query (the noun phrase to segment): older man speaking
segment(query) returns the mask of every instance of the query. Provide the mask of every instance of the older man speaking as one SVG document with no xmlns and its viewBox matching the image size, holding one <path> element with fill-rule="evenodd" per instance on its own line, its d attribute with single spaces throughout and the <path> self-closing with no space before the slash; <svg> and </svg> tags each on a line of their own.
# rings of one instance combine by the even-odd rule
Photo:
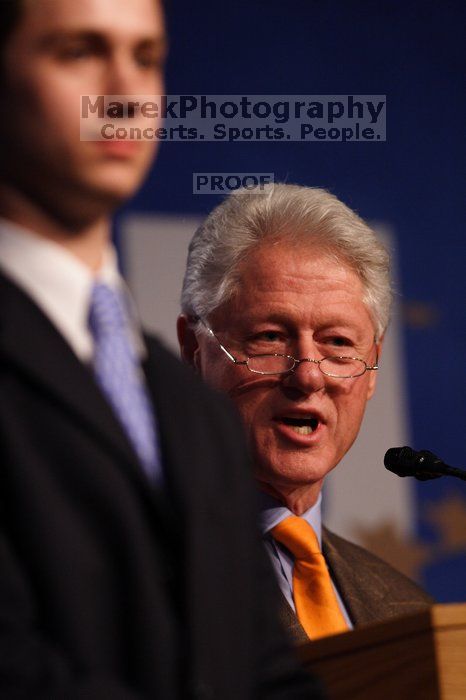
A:
<svg viewBox="0 0 466 700">
<path fill-rule="evenodd" d="M 182 313 L 177 324 L 182 357 L 215 387 L 226 392 L 236 404 L 243 419 L 252 452 L 257 483 L 263 495 L 261 522 L 265 542 L 284 596 L 283 615 L 296 642 L 341 632 L 358 625 L 414 611 L 432 601 L 413 583 L 368 552 L 321 527 L 320 494 L 326 475 L 339 463 L 356 439 L 367 402 L 374 393 L 384 334 L 388 323 L 391 298 L 388 255 L 369 226 L 334 196 L 323 190 L 282 184 L 268 187 L 265 194 L 244 190 L 236 192 L 214 210 L 194 236 L 190 246 L 182 297 Z"/>
</svg>

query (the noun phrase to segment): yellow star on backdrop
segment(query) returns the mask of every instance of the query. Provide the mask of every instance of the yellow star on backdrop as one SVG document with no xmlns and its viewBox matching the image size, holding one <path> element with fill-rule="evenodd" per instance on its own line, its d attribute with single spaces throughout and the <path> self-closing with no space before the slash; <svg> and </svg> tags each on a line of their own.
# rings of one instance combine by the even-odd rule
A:
<svg viewBox="0 0 466 700">
<path fill-rule="evenodd" d="M 466 498 L 460 495 L 452 493 L 436 503 L 432 503 L 425 508 L 425 519 L 438 530 L 440 538 L 436 548 L 439 554 L 446 555 L 464 551 L 466 554 Z"/>
<path fill-rule="evenodd" d="M 432 550 L 428 543 L 424 543 L 410 536 L 403 534 L 399 529 L 395 521 L 385 520 L 375 527 L 367 528 L 360 526 L 354 526 L 353 531 L 358 540 L 363 546 L 412 579 L 420 581 L 420 572 L 423 566 L 432 560 Z"/>
</svg>

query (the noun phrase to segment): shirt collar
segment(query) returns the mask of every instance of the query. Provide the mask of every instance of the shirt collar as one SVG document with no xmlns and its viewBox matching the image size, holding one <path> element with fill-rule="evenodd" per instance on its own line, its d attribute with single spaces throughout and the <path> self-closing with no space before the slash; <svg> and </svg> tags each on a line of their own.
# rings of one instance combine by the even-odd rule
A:
<svg viewBox="0 0 466 700">
<path fill-rule="evenodd" d="M 0 218 L 0 266 L 7 275 L 26 292 L 50 319 L 68 342 L 81 360 L 86 361 L 91 358 L 93 345 L 87 325 L 89 302 L 93 284 L 97 281 L 103 282 L 114 289 L 125 289 L 124 283 L 118 271 L 116 253 L 110 244 L 105 252 L 103 263 L 99 271 L 95 274 L 83 263 L 61 245 L 37 235 L 12 222 Z"/>
<path fill-rule="evenodd" d="M 287 517 L 293 515 L 291 511 L 277 500 L 270 496 L 261 492 L 259 495 L 259 505 L 260 509 L 259 524 L 260 529 L 263 535 L 267 534 L 272 528 Z M 320 547 L 322 546 L 321 503 L 322 499 L 320 492 L 316 503 L 300 516 L 312 527 L 318 539 Z"/>
</svg>

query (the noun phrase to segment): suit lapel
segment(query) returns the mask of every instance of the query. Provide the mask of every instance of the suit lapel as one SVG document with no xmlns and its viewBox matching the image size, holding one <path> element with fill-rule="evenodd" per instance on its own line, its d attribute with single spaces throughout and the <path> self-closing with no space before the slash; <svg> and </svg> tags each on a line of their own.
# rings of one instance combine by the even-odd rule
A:
<svg viewBox="0 0 466 700">
<path fill-rule="evenodd" d="M 363 572 L 359 561 L 355 560 L 350 551 L 342 551 L 342 540 L 334 535 L 323 527 L 323 552 L 345 606 L 354 625 L 361 625 L 370 623 L 381 619 L 381 600 L 377 600 L 376 593 L 379 587 L 377 581 L 366 565 Z"/>
<path fill-rule="evenodd" d="M 173 551 L 180 551 L 181 544 L 181 527 L 185 509 L 179 507 L 185 499 L 186 485 L 189 477 L 186 473 L 186 466 L 188 459 L 186 453 L 186 446 L 190 442 L 183 427 L 185 423 L 182 414 L 182 407 L 179 400 L 173 397 L 172 387 L 173 377 L 170 364 L 177 361 L 168 354 L 153 337 L 144 334 L 144 340 L 147 353 L 143 366 L 147 386 L 153 404 L 160 447 L 163 476 L 163 492 L 167 497 L 164 501 L 163 513 L 166 526 Z M 183 482 L 180 489 L 174 487 L 177 480 L 176 475 L 180 475 Z"/>
<path fill-rule="evenodd" d="M 179 375 L 182 370 L 179 361 L 175 358 L 150 336 L 145 335 L 144 339 L 147 352 L 147 357 L 143 366 L 148 387 L 153 402 L 157 422 L 164 474 L 164 483 L 174 504 L 184 504 L 177 514 L 178 519 L 184 517 L 186 510 L 186 500 L 191 491 L 190 479 L 193 469 L 187 470 L 187 450 L 199 440 L 199 435 L 190 435 L 192 410 L 187 410 L 195 399 L 185 394 L 188 390 L 188 382 L 179 385 Z M 190 454 L 191 460 L 195 459 L 195 454 Z"/>
<path fill-rule="evenodd" d="M 97 385 L 90 369 L 80 362 L 72 350 L 54 326 L 30 298 L 15 285 L 0 274 L 0 350 L 2 364 L 12 366 L 52 400 L 58 402 L 88 431 L 94 434 L 95 438 L 116 455 L 140 471 L 137 459 L 123 430 Z"/>
<path fill-rule="evenodd" d="M 299 645 L 309 643 L 310 640 L 304 629 L 298 619 L 296 614 L 290 606 L 282 592 L 281 595 L 281 599 L 279 609 L 279 618 L 282 625 L 288 633 L 292 644 Z"/>
</svg>

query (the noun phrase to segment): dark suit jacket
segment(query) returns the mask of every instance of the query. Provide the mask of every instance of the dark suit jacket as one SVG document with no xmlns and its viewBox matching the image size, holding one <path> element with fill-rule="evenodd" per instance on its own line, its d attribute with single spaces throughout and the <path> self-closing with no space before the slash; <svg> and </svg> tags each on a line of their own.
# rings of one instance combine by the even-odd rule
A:
<svg viewBox="0 0 466 700">
<path fill-rule="evenodd" d="M 26 295 L 0 274 L 0 698 L 116 700 L 195 698 L 230 700 L 314 697 L 312 679 L 301 675 L 282 641 L 283 633 L 272 613 L 278 600 L 255 531 L 255 512 L 246 456 L 239 429 L 225 400 L 205 389 L 195 377 L 156 342 L 149 339 L 145 370 L 160 429 L 166 488 L 158 491 L 146 478 L 118 422 L 95 384 L 91 370 L 81 364 L 55 328 Z"/>
<path fill-rule="evenodd" d="M 361 547 L 350 542 L 323 528 L 322 539 L 322 550 L 332 575 L 352 622 L 355 627 L 387 620 L 396 617 L 411 614 L 432 605 L 434 601 L 416 584 L 382 560 Z M 289 631 L 294 642 L 298 644 L 307 643 L 309 639 L 290 606 L 283 597 L 281 609 L 282 622 Z"/>
</svg>

